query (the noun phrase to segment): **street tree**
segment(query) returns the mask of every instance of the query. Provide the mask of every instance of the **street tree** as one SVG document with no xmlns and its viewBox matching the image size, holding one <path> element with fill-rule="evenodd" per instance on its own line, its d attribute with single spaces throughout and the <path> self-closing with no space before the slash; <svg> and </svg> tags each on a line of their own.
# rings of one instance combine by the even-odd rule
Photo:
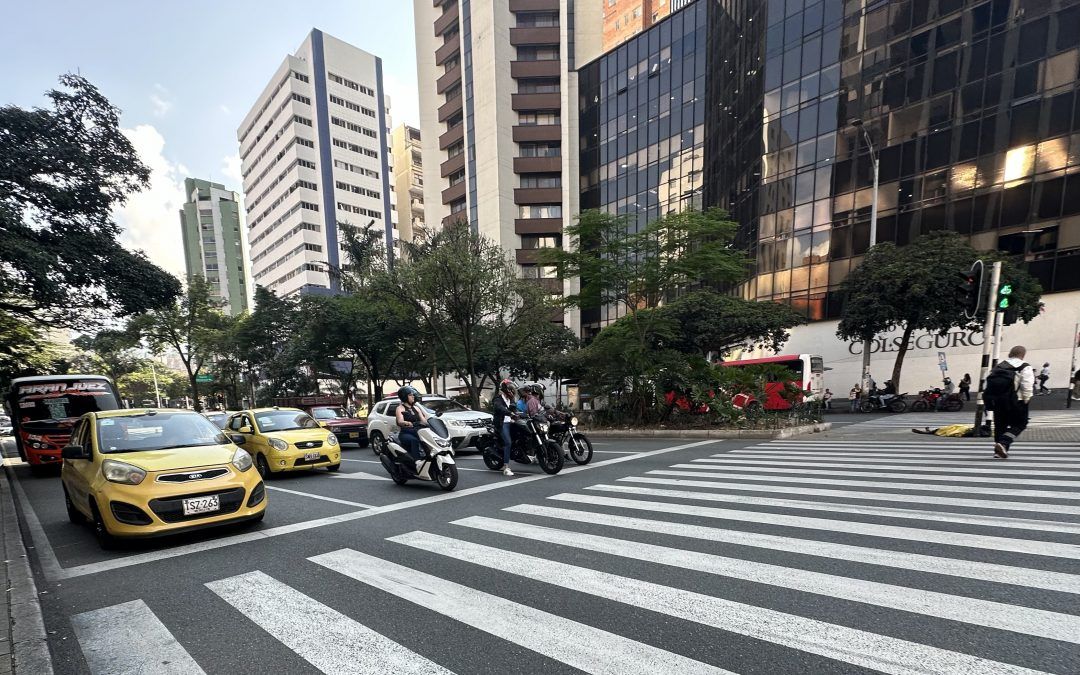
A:
<svg viewBox="0 0 1080 675">
<path fill-rule="evenodd" d="M 738 348 L 755 346 L 777 351 L 788 340 L 790 328 L 806 323 L 805 318 L 785 304 L 763 301 L 754 301 L 706 290 L 697 290 L 681 297 L 659 308 L 660 316 L 674 321 L 678 328 L 675 339 L 669 345 L 684 353 L 720 357 Z"/>
<path fill-rule="evenodd" d="M 156 352 L 170 350 L 176 352 L 184 366 L 189 385 L 190 393 L 197 411 L 202 409 L 199 394 L 198 376 L 209 366 L 220 345 L 222 332 L 226 326 L 226 319 L 211 295 L 209 284 L 201 276 L 194 276 L 188 280 L 186 291 L 177 302 L 166 308 L 156 309 L 133 318 L 129 324 L 129 329 L 146 341 L 149 347 Z"/>
<path fill-rule="evenodd" d="M 157 366 L 152 367 L 148 361 L 137 369 L 123 374 L 115 381 L 123 397 L 129 399 L 136 405 L 141 405 L 143 400 L 154 400 L 156 405 L 155 392 L 159 393 L 163 399 L 171 398 L 170 394 L 174 395 L 185 390 L 185 378 L 184 374 L 165 367 Z"/>
<path fill-rule="evenodd" d="M 140 337 L 126 330 L 112 329 L 102 329 L 93 334 L 80 335 L 71 342 L 79 350 L 73 365 L 74 369 L 86 373 L 103 373 L 116 382 L 125 375 L 142 369 L 146 366 L 147 358 L 138 350 Z"/>
<path fill-rule="evenodd" d="M 902 369 L 914 331 L 923 330 L 943 334 L 954 328 L 981 330 L 983 317 L 968 318 L 964 312 L 964 303 L 956 292 L 957 272 L 966 271 L 978 257 L 990 261 L 1001 256 L 996 253 L 978 253 L 963 237 L 951 232 L 940 231 L 921 236 L 907 246 L 899 247 L 890 242 L 879 244 L 869 250 L 860 265 L 851 271 L 840 288 L 845 297 L 844 311 L 836 333 L 840 339 L 852 341 L 868 340 L 879 334 L 895 330 L 901 331 L 891 377 L 893 384 L 899 389 Z M 1041 310 L 1041 288 L 1036 280 L 1013 262 L 1005 260 L 1003 277 L 1011 280 L 1014 290 L 1012 298 L 1021 320 L 1029 323 Z"/>
<path fill-rule="evenodd" d="M 303 347 L 295 338 L 300 322 L 300 314 L 297 301 L 292 298 L 280 298 L 273 291 L 257 285 L 254 296 L 254 309 L 236 328 L 235 337 L 237 344 L 236 348 L 246 368 L 250 382 L 259 382 L 261 386 L 255 393 L 259 404 L 264 404 L 277 395 L 290 391 L 307 391 L 311 383 L 301 368 L 304 360 Z"/>
<path fill-rule="evenodd" d="M 0 312 L 0 391 L 6 391 L 11 379 L 26 375 L 64 372 L 63 362 L 65 358 L 63 350 L 57 345 L 49 340 L 41 328 L 17 317 Z"/>
<path fill-rule="evenodd" d="M 11 105 L 0 107 L 0 260 L 0 313 L 38 325 L 89 328 L 110 317 L 123 317 L 170 305 L 181 290 L 178 281 L 148 260 L 143 253 L 126 250 L 117 240 L 121 229 L 114 219 L 115 210 L 132 194 L 148 186 L 150 170 L 140 162 L 133 147 L 119 127 L 119 111 L 84 77 L 69 74 L 59 78 L 63 89 L 47 92 L 51 107 L 28 110 Z"/>
</svg>

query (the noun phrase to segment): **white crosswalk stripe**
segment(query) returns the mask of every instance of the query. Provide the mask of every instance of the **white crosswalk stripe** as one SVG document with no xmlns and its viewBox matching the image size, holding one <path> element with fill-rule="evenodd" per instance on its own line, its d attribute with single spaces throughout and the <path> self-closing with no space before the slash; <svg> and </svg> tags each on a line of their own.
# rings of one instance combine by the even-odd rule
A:
<svg viewBox="0 0 1080 675">
<path fill-rule="evenodd" d="M 909 413 L 894 415 L 888 415 L 848 425 L 844 429 L 845 433 L 860 430 L 876 430 L 902 428 L 921 428 L 927 426 L 932 428 L 955 424 L 973 424 L 975 414 L 973 406 L 970 411 L 952 412 L 941 412 Z M 1030 413 L 1029 428 L 1080 428 L 1080 410 L 1064 412 L 1037 410 Z"/>
<path fill-rule="evenodd" d="M 671 465 L 549 496 L 540 503 L 519 503 L 492 514 L 425 520 L 423 529 L 390 536 L 375 555 L 346 547 L 310 557 L 287 583 L 263 571 L 239 569 L 205 584 L 218 615 L 287 649 L 322 673 L 469 673 L 469 653 L 453 652 L 444 664 L 422 634 L 383 635 L 381 626 L 444 621 L 451 641 L 467 626 L 511 646 L 512 671 L 538 672 L 557 664 L 588 673 L 733 673 L 759 663 L 777 670 L 830 670 L 782 660 L 800 652 L 851 667 L 887 673 L 996 673 L 1080 672 L 1080 494 L 1080 454 L 1063 445 L 1040 444 L 1037 457 L 997 462 L 985 460 L 985 445 L 936 444 L 941 440 L 863 443 L 791 438 L 709 456 L 684 456 Z M 141 600 L 82 613 L 71 619 L 91 673 L 203 673 L 202 669 L 166 625 L 171 615 L 156 616 Z M 579 597 L 627 608 L 627 617 L 590 613 Z M 1003 635 L 1022 637 L 1024 649 L 995 649 Z M 366 625 L 351 609 L 372 617 L 393 610 L 394 620 Z M 668 632 L 641 630 L 637 623 L 656 615 Z M 485 659 L 502 655 L 494 643 L 484 645 Z M 333 608 L 319 601 L 331 587 Z M 713 648 L 683 653 L 702 641 Z M 493 573 L 513 583 L 490 584 Z M 290 670 L 286 663 L 254 667 Z M 662 636 L 691 636 L 669 644 Z M 755 640 L 751 653 L 738 640 Z"/>
</svg>

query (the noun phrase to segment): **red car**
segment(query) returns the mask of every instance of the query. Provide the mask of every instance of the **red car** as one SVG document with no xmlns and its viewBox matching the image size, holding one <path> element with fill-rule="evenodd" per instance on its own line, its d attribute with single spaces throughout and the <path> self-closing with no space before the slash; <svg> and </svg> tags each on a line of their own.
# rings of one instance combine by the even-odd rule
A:
<svg viewBox="0 0 1080 675">
<path fill-rule="evenodd" d="M 333 432 L 341 444 L 354 443 L 364 448 L 368 445 L 367 426 L 366 418 L 350 417 L 344 408 L 336 406 L 314 406 L 309 408 L 309 413 L 324 427 Z"/>
</svg>

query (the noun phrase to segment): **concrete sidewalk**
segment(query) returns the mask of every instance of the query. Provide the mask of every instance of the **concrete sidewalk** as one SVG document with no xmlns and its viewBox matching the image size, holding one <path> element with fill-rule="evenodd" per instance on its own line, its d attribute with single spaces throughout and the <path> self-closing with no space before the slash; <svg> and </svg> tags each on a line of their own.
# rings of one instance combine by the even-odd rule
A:
<svg viewBox="0 0 1080 675">
<path fill-rule="evenodd" d="M 0 675 L 19 673 L 38 675 L 52 675 L 53 669 L 37 589 L 30 566 L 27 548 L 24 542 L 13 497 L 11 469 L 6 469 L 0 477 L 0 520 L 2 524 L 2 563 L 0 567 L 0 582 L 5 590 L 4 605 L 6 620 L 0 630 Z"/>
</svg>

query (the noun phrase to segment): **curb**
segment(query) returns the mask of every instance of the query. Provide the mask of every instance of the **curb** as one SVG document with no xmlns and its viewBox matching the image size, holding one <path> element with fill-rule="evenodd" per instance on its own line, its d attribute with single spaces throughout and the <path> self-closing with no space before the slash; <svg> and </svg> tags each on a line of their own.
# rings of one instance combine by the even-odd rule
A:
<svg viewBox="0 0 1080 675">
<path fill-rule="evenodd" d="M 818 433 L 830 430 L 833 425 L 828 422 L 771 430 L 742 430 L 738 429 L 716 430 L 687 430 L 639 429 L 611 430 L 582 428 L 582 431 L 596 438 L 625 439 L 656 438 L 717 439 L 762 439 L 777 440 L 805 434 Z"/>
<path fill-rule="evenodd" d="M 3 514 L 3 546 L 6 559 L 4 563 L 9 586 L 6 590 L 11 632 L 11 652 L 13 656 L 13 672 L 33 673 L 37 675 L 53 675 L 53 668 L 37 590 L 19 523 L 10 481 L 14 480 L 10 467 L 5 467 L 4 476 L 0 481 L 0 508 Z"/>
</svg>

